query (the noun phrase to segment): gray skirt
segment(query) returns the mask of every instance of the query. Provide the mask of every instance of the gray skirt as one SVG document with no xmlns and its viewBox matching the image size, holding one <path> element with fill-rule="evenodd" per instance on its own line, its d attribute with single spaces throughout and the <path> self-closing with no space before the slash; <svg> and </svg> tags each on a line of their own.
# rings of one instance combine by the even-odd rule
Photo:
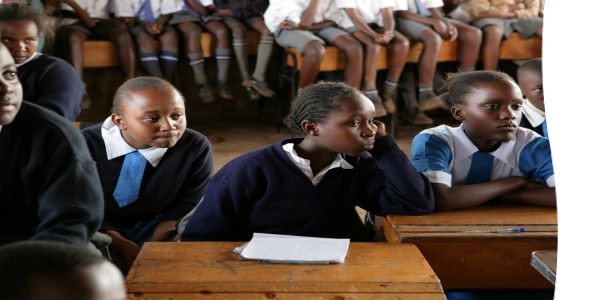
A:
<svg viewBox="0 0 600 300">
<path fill-rule="evenodd" d="M 489 25 L 493 25 L 497 26 L 501 28 L 505 37 L 508 38 L 513 32 L 517 32 L 522 38 L 527 39 L 532 37 L 543 25 L 543 19 L 538 17 L 534 17 L 526 19 L 510 19 L 488 18 L 484 18 L 473 22 L 473 25 L 477 27 L 482 28 Z"/>
</svg>

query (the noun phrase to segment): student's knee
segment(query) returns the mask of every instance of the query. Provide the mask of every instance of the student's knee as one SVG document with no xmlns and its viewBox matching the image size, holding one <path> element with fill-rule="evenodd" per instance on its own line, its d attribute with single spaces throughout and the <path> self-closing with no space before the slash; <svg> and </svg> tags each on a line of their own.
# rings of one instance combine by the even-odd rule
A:
<svg viewBox="0 0 600 300">
<path fill-rule="evenodd" d="M 175 31 L 173 30 L 166 30 L 160 35 L 159 39 L 164 48 L 166 46 L 176 47 L 177 45 L 177 35 Z"/>
<path fill-rule="evenodd" d="M 220 27 L 216 27 L 212 32 L 215 36 L 217 40 L 222 40 L 229 41 L 230 38 L 228 29 L 224 26 L 218 26 Z"/>
<path fill-rule="evenodd" d="M 471 26 L 466 26 L 462 28 L 461 29 L 459 33 L 459 40 L 466 43 L 473 45 L 480 45 L 482 40 L 482 34 L 481 30 L 475 27 Z"/>
<path fill-rule="evenodd" d="M 239 24 L 235 24 L 231 26 L 231 28 L 232 34 L 234 39 L 245 39 L 247 35 L 247 31 L 246 27 L 242 24 L 241 23 Z"/>
<path fill-rule="evenodd" d="M 427 49 L 431 49 L 437 51 L 441 48 L 442 40 L 439 34 L 432 30 L 425 30 L 421 32 L 420 36 L 425 48 Z"/>
<path fill-rule="evenodd" d="M 136 42 L 141 51 L 146 52 L 150 51 L 153 47 L 152 48 L 153 39 L 149 34 L 143 33 L 136 36 Z"/>
<path fill-rule="evenodd" d="M 342 42 L 339 46 L 346 56 L 348 60 L 361 61 L 362 61 L 363 57 L 363 48 L 361 44 L 357 41 L 353 39 L 349 39 L 343 43 Z"/>
<path fill-rule="evenodd" d="M 69 43 L 70 44 L 83 44 L 83 42 L 87 39 L 87 35 L 82 31 L 74 29 L 73 29 L 66 31 L 66 36 Z"/>
<path fill-rule="evenodd" d="M 269 30 L 265 28 L 265 29 L 260 32 L 261 36 L 261 39 L 273 39 L 273 35 L 272 34 Z"/>
<path fill-rule="evenodd" d="M 326 51 L 325 47 L 318 41 L 317 40 L 313 40 L 304 46 L 303 53 L 303 55 L 307 57 L 316 58 L 320 61 L 325 57 Z"/>
<path fill-rule="evenodd" d="M 367 55 L 370 54 L 375 54 L 380 52 L 381 46 L 373 41 L 368 41 L 370 42 L 364 43 L 364 49 Z"/>
<path fill-rule="evenodd" d="M 500 41 L 502 38 L 503 33 L 502 29 L 498 26 L 492 25 L 488 25 L 490 26 L 485 26 L 483 29 L 483 35 L 486 41 L 487 40 Z"/>
</svg>

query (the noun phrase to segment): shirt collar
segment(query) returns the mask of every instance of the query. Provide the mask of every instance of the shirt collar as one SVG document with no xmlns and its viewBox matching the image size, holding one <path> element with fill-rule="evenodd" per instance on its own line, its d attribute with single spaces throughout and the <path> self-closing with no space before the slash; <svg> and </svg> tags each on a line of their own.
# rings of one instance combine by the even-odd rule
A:
<svg viewBox="0 0 600 300">
<path fill-rule="evenodd" d="M 317 185 L 328 171 L 335 168 L 350 169 L 355 168 L 348 162 L 338 153 L 338 154 L 331 164 L 324 168 L 317 174 L 313 176 L 312 168 L 311 170 L 310 165 L 310 160 L 305 159 L 299 156 L 298 155 L 294 148 L 295 143 L 287 143 L 282 146 L 284 150 L 288 156 L 292 161 L 311 181 L 313 185 Z"/>
<path fill-rule="evenodd" d="M 523 114 L 531 124 L 533 127 L 537 127 L 542 124 L 545 120 L 545 112 L 534 106 L 531 102 L 526 99 L 523 103 L 522 110 Z"/>
<path fill-rule="evenodd" d="M 463 123 L 458 127 L 449 129 L 454 132 L 452 134 L 456 137 L 455 150 L 454 155 L 457 162 L 470 158 L 473 154 L 479 150 L 472 142 L 465 133 L 463 127 Z M 508 142 L 503 142 L 495 151 L 488 153 L 491 155 L 507 164 L 511 165 L 511 158 L 515 155 L 514 151 L 516 142 L 516 135 L 518 135 L 520 131 L 518 129 L 514 139 Z"/>
<path fill-rule="evenodd" d="M 17 68 L 24 65 L 33 60 L 37 58 L 42 54 L 38 52 L 35 52 L 32 56 L 22 63 L 20 64 L 15 64 Z"/>
<path fill-rule="evenodd" d="M 108 117 L 102 124 L 101 132 L 105 145 L 108 161 L 127 154 L 137 150 L 140 152 L 153 167 L 157 166 L 164 155 L 167 152 L 168 148 L 159 148 L 153 147 L 145 149 L 136 149 L 129 145 L 123 138 L 121 134 L 121 129 L 112 122 L 112 118 Z"/>
</svg>

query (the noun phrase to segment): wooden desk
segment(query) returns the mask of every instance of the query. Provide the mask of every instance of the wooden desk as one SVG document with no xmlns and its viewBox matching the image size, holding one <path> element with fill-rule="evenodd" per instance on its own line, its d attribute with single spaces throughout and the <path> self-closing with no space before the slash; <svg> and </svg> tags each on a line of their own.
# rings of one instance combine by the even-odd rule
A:
<svg viewBox="0 0 600 300">
<path fill-rule="evenodd" d="M 231 250 L 241 242 L 188 242 L 186 243 L 146 243 L 126 278 L 126 284 L 130 299 L 204 299 L 209 298 L 262 299 L 271 298 L 286 299 L 290 298 L 301 299 L 318 297 L 324 299 L 400 298 L 405 299 L 445 299 L 440 282 L 416 247 L 410 244 L 394 245 L 382 243 L 351 243 L 345 263 L 330 265 L 303 265 L 269 264 L 252 261 L 241 261 Z"/>
<path fill-rule="evenodd" d="M 555 208 L 497 204 L 481 206 L 452 212 L 441 212 L 420 216 L 387 216 L 383 226 L 384 233 L 390 243 L 414 243 L 423 254 L 441 281 L 444 289 L 497 288 L 549 288 L 553 286 L 530 266 L 531 252 L 538 250 L 555 250 L 557 246 L 557 221 Z M 526 233 L 483 233 L 474 231 L 511 228 L 516 226 L 525 227 Z"/>
<path fill-rule="evenodd" d="M 545 251 L 534 251 L 531 255 L 531 265 L 543 276 L 547 279 L 555 286 L 556 275 L 557 257 L 557 250 L 547 250 Z"/>
</svg>

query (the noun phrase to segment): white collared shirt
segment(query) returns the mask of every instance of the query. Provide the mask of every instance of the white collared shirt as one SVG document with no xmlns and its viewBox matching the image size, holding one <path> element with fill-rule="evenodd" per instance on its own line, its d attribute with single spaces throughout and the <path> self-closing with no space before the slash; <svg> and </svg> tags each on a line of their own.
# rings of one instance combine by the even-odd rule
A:
<svg viewBox="0 0 600 300">
<path fill-rule="evenodd" d="M 89 14 L 92 19 L 108 19 L 109 17 L 110 8 L 109 3 L 110 5 L 110 0 L 74 0 L 84 10 Z M 67 10 L 74 11 L 69 5 L 65 4 L 61 4 L 61 9 Z"/>
<path fill-rule="evenodd" d="M 375 23 L 383 27 L 383 16 L 380 11 L 385 8 L 395 8 L 395 0 L 336 0 L 336 5 L 341 11 L 341 18 L 338 25 L 343 28 L 357 27 L 355 25 L 343 9 L 346 8 L 355 8 L 359 14 L 367 24 L 371 23 Z"/>
<path fill-rule="evenodd" d="M 448 186 L 463 185 L 471 165 L 473 154 L 479 150 L 466 135 L 462 125 L 458 127 L 450 127 L 446 125 L 442 125 L 422 131 L 413 140 L 411 148 L 412 152 L 412 162 L 416 169 L 427 177 L 433 183 L 440 183 Z M 513 176 L 520 176 L 543 183 L 550 187 L 555 187 L 549 140 L 528 129 L 518 128 L 513 140 L 502 143 L 495 151 L 488 153 L 494 157 L 490 181 Z"/>
<path fill-rule="evenodd" d="M 124 139 L 121 134 L 121 130 L 112 121 L 111 117 L 109 117 L 102 123 L 101 134 L 105 145 L 108 161 L 135 151 L 139 151 L 153 167 L 157 167 L 157 166 L 164 155 L 167 152 L 168 148 L 159 148 L 153 147 L 145 149 L 136 149 L 129 145 Z"/>
<path fill-rule="evenodd" d="M 294 148 L 294 143 L 287 143 L 282 146 L 283 149 L 292 162 L 310 179 L 314 186 L 318 185 L 318 184 L 329 170 L 336 168 L 349 169 L 353 169 L 353 166 L 348 162 L 339 154 L 336 157 L 328 166 L 322 169 L 319 173 L 314 176 L 312 170 L 310 166 L 310 160 L 305 159 L 299 156 L 298 155 Z"/>
<path fill-rule="evenodd" d="M 152 8 L 153 15 L 156 19 L 162 15 L 166 15 L 174 13 L 182 10 L 184 6 L 182 1 L 186 0 L 149 0 Z M 146 0 L 123 0 L 121 1 L 113 1 L 113 9 L 116 17 L 136 17 L 137 14 L 141 6 Z"/>
<path fill-rule="evenodd" d="M 287 21 L 298 24 L 300 23 L 301 16 L 308 7 L 310 3 L 310 0 L 270 0 L 269 5 L 263 16 L 266 25 L 271 32 L 275 33 L 283 21 Z M 335 4 L 333 0 L 320 0 L 314 19 L 314 23 L 321 22 L 327 20 L 332 21 L 336 23 L 340 21 L 341 16 L 340 11 Z"/>
<path fill-rule="evenodd" d="M 545 112 L 534 106 L 529 100 L 525 99 L 525 101 L 523 101 L 522 112 L 523 112 L 523 116 L 526 117 L 529 122 L 534 128 L 540 126 L 545 120 Z"/>
<path fill-rule="evenodd" d="M 432 8 L 440 8 L 444 6 L 443 0 L 396 0 L 397 8 L 399 6 L 399 2 L 406 2 L 407 7 L 408 8 L 403 10 L 407 10 L 410 12 L 418 14 L 418 9 L 416 5 L 415 1 L 418 1 L 423 4 L 421 5 L 427 9 Z M 400 9 L 396 8 L 396 11 Z"/>
</svg>

